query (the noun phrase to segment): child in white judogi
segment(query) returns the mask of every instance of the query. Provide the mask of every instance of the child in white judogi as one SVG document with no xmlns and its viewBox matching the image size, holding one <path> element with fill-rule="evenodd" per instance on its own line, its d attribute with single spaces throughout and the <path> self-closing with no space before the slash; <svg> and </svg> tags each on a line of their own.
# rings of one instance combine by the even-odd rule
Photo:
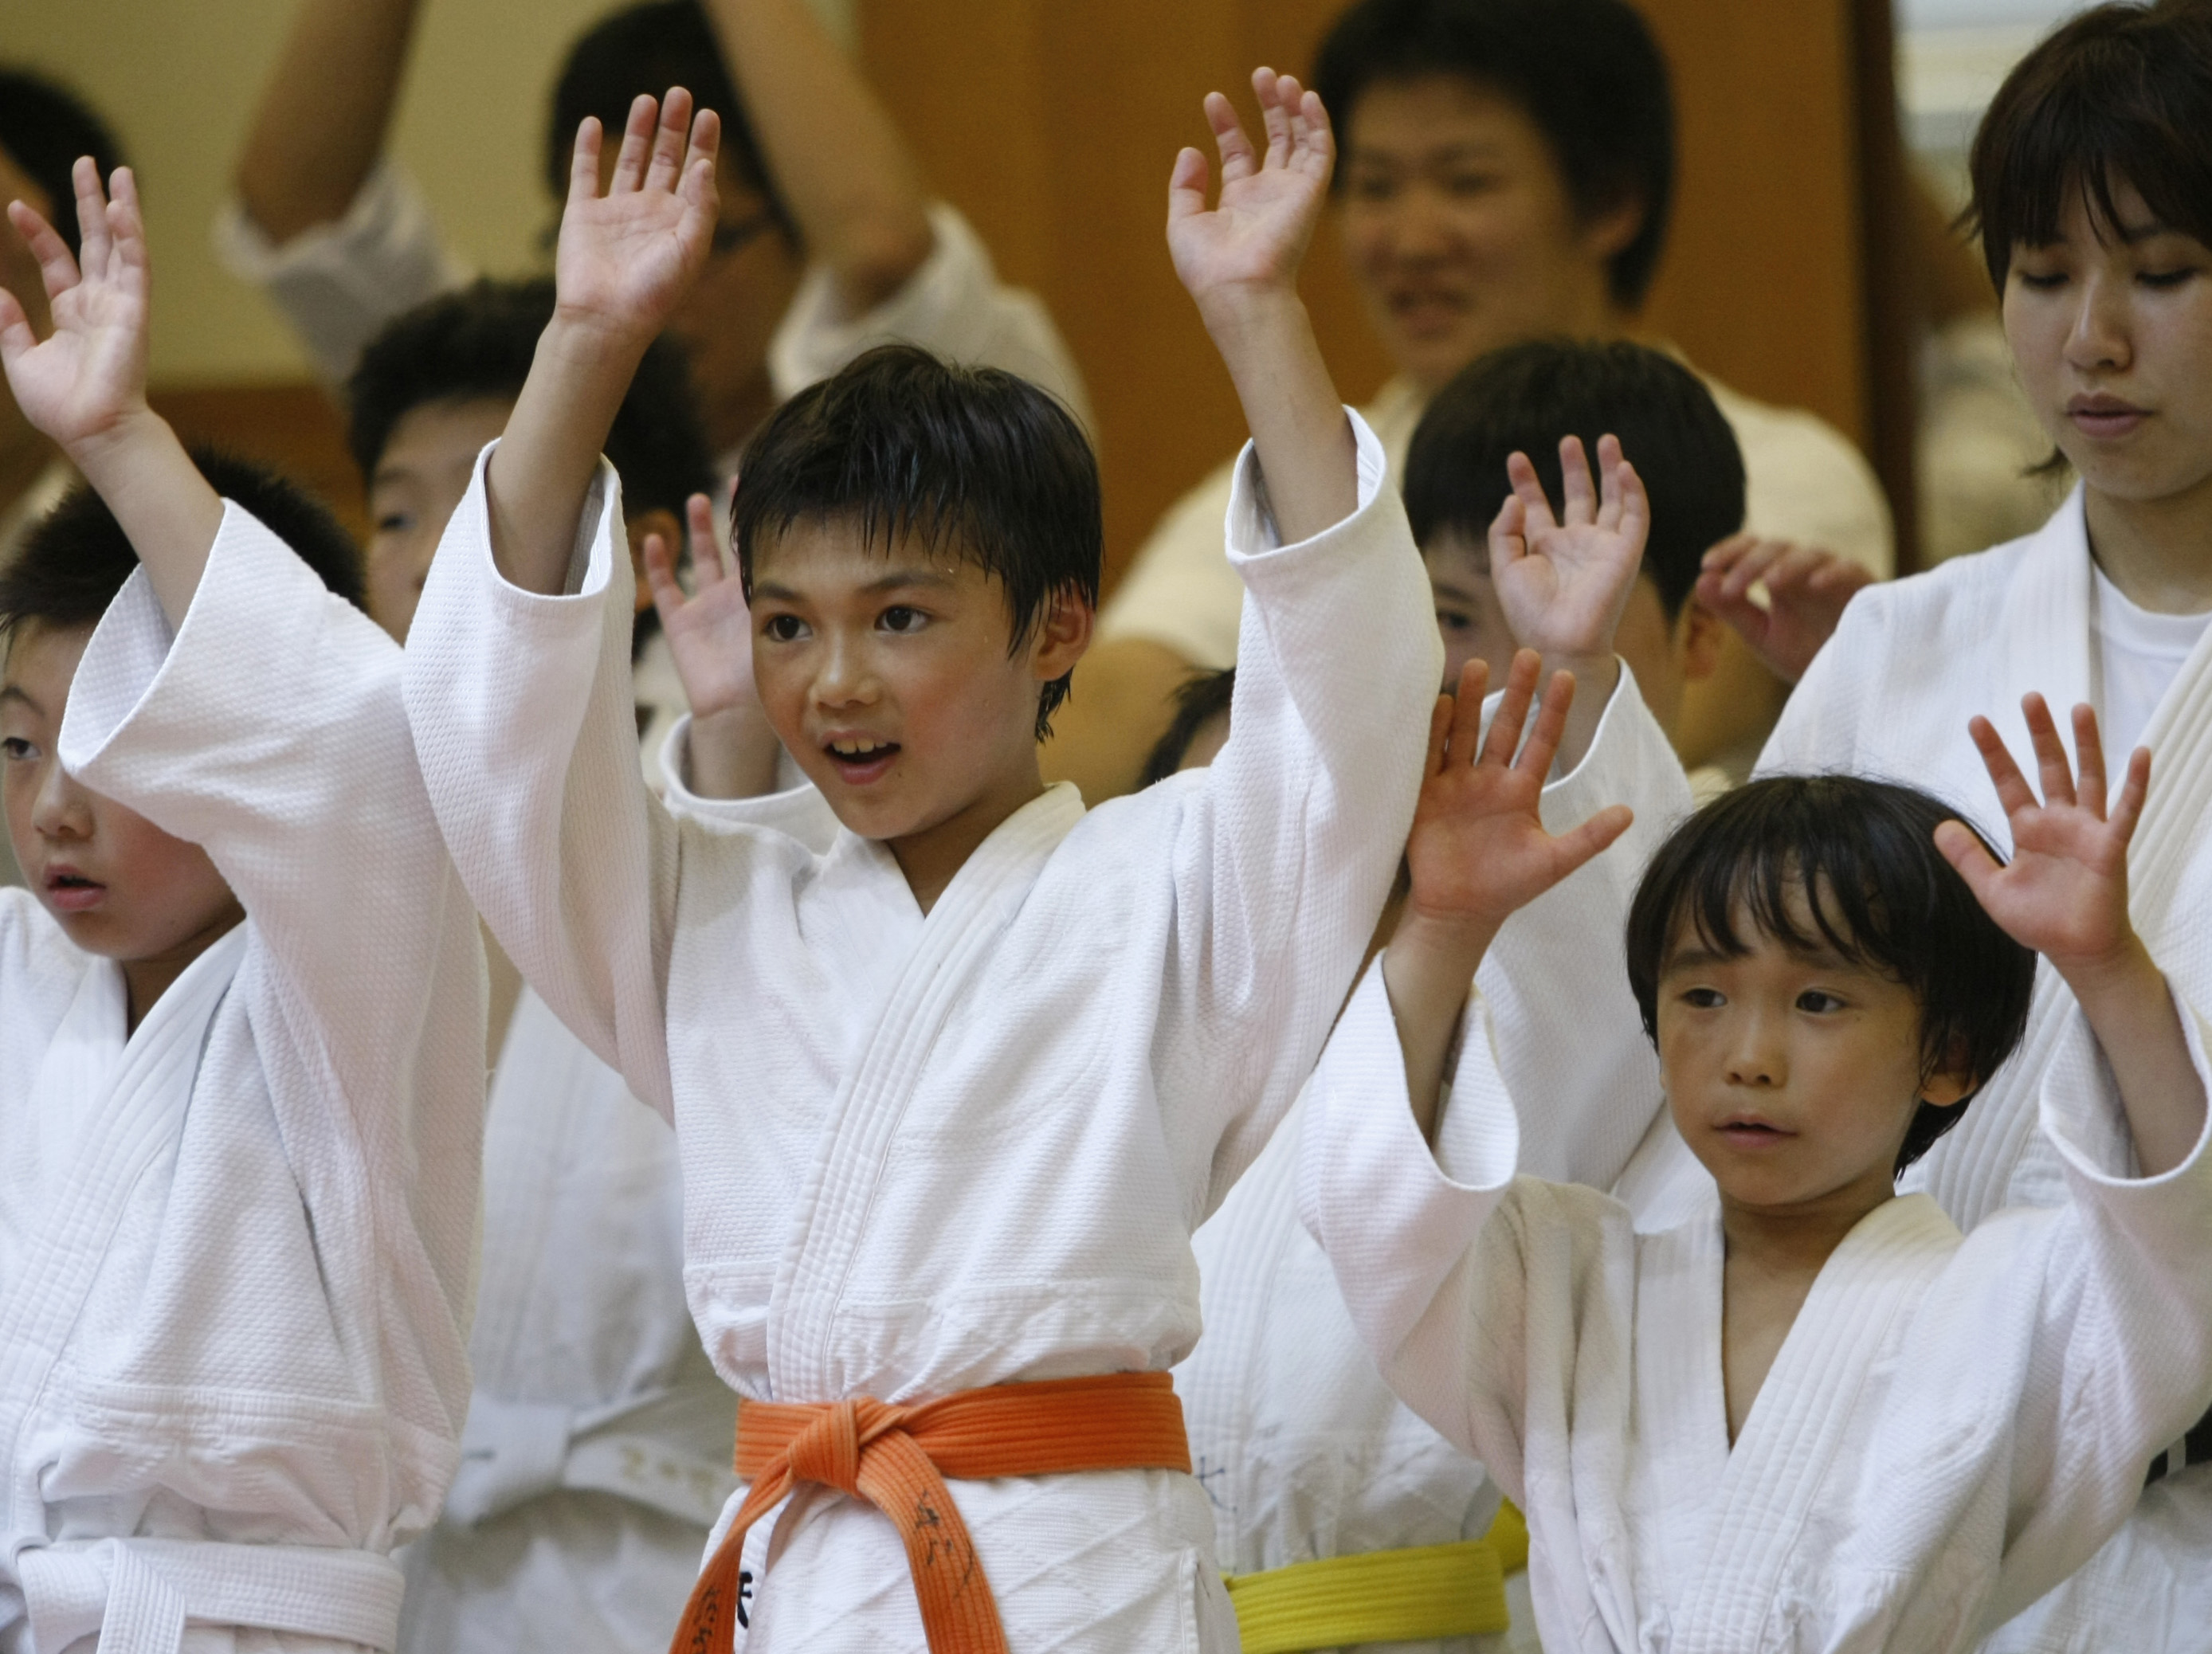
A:
<svg viewBox="0 0 2212 1654">
<path fill-rule="evenodd" d="M 1095 470 L 1074 423 L 1029 386 L 896 350 L 875 354 L 780 410 L 749 453 L 736 508 L 763 706 L 842 825 L 825 854 L 775 830 L 677 824 L 629 780 L 626 561 L 615 553 L 612 492 L 591 464 L 635 343 L 651 337 L 705 240 L 709 164 L 682 94 L 634 112 L 611 195 L 597 194 L 597 127 L 586 125 L 559 258 L 564 316 L 440 554 L 410 642 L 410 711 L 444 824 L 492 924 L 545 1000 L 676 1121 L 686 1177 L 686 1278 L 709 1354 L 741 1395 L 738 1459 L 753 1487 L 742 1547 L 724 1541 L 702 1583 L 686 1640 L 743 1633 L 751 1647 L 899 1648 L 996 1620 L 1017 1645 L 1228 1647 L 1235 1636 L 1164 1371 L 1198 1331 L 1188 1234 L 1287 1105 L 1355 967 L 1402 844 L 1419 715 L 1437 682 L 1425 581 L 1371 444 L 1329 387 L 1291 283 L 1328 168 L 1318 102 L 1262 73 L 1270 143 L 1262 163 L 1218 99 L 1209 108 L 1225 157 L 1223 207 L 1206 210 L 1200 158 L 1179 159 L 1171 218 L 1177 262 L 1249 402 L 1257 449 L 1231 532 L 1255 595 L 1236 735 L 1210 771 L 1085 817 L 1073 793 L 1036 779 L 1036 738 L 1088 635 L 1097 563 Z M 1001 1419 L 1035 1429 L 1020 1475 Z"/>
<path fill-rule="evenodd" d="M 0 1638 L 23 1654 L 392 1649 L 402 1583 L 388 1553 L 432 1522 L 453 1473 L 463 1411 L 482 1128 L 484 971 L 476 923 L 422 790 L 400 694 L 401 652 L 357 607 L 359 571 L 341 530 L 278 484 L 227 468 L 222 499 L 144 401 L 147 263 L 134 186 L 119 169 L 110 204 L 89 159 L 77 163 L 83 271 L 53 231 L 18 204 L 13 217 L 38 249 L 55 327 L 39 343 L 13 300 L 0 295 L 0 353 L 16 399 L 99 491 L 66 503 L 4 576 L 6 665 L 0 705 L 9 826 L 35 892 L 0 892 Z"/>
<path fill-rule="evenodd" d="M 1509 765 L 1534 669 L 1524 655 L 1481 755 L 1471 707 L 1437 743 L 1409 849 L 1413 894 L 1388 950 L 1360 988 L 1314 1079 L 1301 1167 L 1302 1207 L 1388 1379 L 1409 1405 L 1486 1466 L 1528 1517 L 1533 1597 L 1547 1651 L 1963 1649 L 2076 1568 L 2127 1516 L 2148 1455 L 2212 1400 L 2212 1284 L 2194 1253 L 2212 1213 L 2201 1014 L 2172 994 L 2128 921 L 2126 850 L 2145 796 L 2149 757 L 2138 752 L 2111 808 L 2091 712 L 2076 711 L 2079 780 L 2039 701 L 2028 712 L 2045 796 L 2040 803 L 1986 721 L 1974 732 L 2013 828 L 2008 867 L 1925 794 L 1850 777 L 1775 778 L 1713 803 L 1670 838 L 1642 881 L 1628 923 L 1628 967 L 1676 1128 L 1718 1190 L 1678 1225 L 1639 1235 L 1626 1207 L 1593 1190 L 1518 1177 L 1519 1111 L 1540 1118 L 1544 1099 L 1509 1092 L 1484 996 L 1464 985 L 1504 919 L 1588 852 L 1544 835 L 1532 808 L 1547 728 Z M 1895 1174 L 1950 1124 L 2018 1040 L 2033 982 L 2033 946 L 2072 985 L 2079 1006 L 2039 1099 L 2074 1199 L 2057 1211 L 2014 1211 L 1963 1237 L 1930 1200 L 1894 1194 Z M 2120 1111 L 2135 1167 L 2113 1174 L 2107 1104 Z"/>
<path fill-rule="evenodd" d="M 1796 689 L 1759 767 L 1766 775 L 1843 769 L 1913 780 L 2007 845 L 2008 827 L 1964 728 L 1968 715 L 1986 708 L 2015 747 L 2026 733 L 2012 708 L 2033 691 L 2057 704 L 2093 703 L 2114 746 L 2142 743 L 2157 756 L 2161 777 L 2130 854 L 2132 920 L 2191 1003 L 2212 998 L 2212 13 L 2178 5 L 2099 8 L 2067 24 L 2021 62 L 1990 108 L 1975 149 L 1975 208 L 2019 378 L 2051 441 L 2080 479 L 2064 504 L 2039 533 L 1856 598 Z M 2102 1654 L 2117 1648 L 2212 1651 L 2212 1420 L 2155 1447 L 2144 1469 L 2159 1472 L 2127 1525 L 2096 1560 L 1992 1639 L 2001 1654 Z M 1997 1210 L 2070 1198 L 2060 1154 L 2039 1127 L 2037 1098 L 2074 1012 L 2069 987 L 2046 968 L 2020 1054 L 1910 1178 L 1969 1231 Z M 1817 633 L 1818 601 L 1794 602 L 1795 582 L 1778 586 L 1769 609 L 1747 616 L 1734 598 L 1746 570 L 1716 568 L 1706 580 L 1714 600 L 1759 635 Z"/>
</svg>

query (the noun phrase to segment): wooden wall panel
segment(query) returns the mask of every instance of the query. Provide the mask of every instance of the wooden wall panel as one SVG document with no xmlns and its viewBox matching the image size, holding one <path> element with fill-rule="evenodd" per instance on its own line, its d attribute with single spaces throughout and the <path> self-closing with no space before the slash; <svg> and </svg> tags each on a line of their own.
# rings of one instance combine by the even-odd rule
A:
<svg viewBox="0 0 2212 1654">
<path fill-rule="evenodd" d="M 1177 146 L 1207 142 L 1199 101 L 1210 88 L 1250 99 L 1244 78 L 1255 63 L 1302 70 L 1341 0 L 859 0 L 862 58 L 939 190 L 978 223 L 1008 274 L 1044 295 L 1086 372 L 1099 415 L 1110 580 L 1167 504 L 1234 448 L 1243 432 L 1231 387 L 1169 265 L 1164 242 L 1165 179 Z M 1674 67 L 1683 172 L 1671 249 L 1646 324 L 1747 393 L 1811 408 L 1862 438 L 1867 417 L 1849 0 L 1643 0 Z M 1306 293 L 1326 352 L 1348 398 L 1364 398 L 1389 372 L 1329 234 L 1310 261 Z"/>
</svg>

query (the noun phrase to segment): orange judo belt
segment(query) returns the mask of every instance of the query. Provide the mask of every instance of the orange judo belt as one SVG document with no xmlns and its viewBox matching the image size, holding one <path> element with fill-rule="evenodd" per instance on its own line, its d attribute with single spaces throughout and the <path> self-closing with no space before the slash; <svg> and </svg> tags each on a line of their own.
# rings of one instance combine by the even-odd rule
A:
<svg viewBox="0 0 2212 1654">
<path fill-rule="evenodd" d="M 1191 1469 L 1181 1403 L 1165 1372 L 1129 1372 L 975 1389 L 904 1407 L 865 1398 L 811 1404 L 740 1403 L 734 1469 L 750 1487 L 727 1534 L 698 1579 L 672 1646 L 672 1654 L 722 1654 L 732 1648 L 739 1602 L 741 1553 L 748 1529 L 801 1483 L 819 1483 L 872 1505 L 890 1519 L 902 1535 L 931 1654 L 1006 1654 L 1007 1645 L 994 1597 L 945 1481 L 1124 1469 Z"/>
</svg>

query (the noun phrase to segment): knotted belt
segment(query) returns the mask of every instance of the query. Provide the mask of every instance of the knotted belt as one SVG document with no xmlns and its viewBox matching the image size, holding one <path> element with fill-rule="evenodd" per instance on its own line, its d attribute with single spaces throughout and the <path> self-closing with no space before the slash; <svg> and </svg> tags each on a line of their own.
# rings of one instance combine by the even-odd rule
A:
<svg viewBox="0 0 2212 1654">
<path fill-rule="evenodd" d="M 905 1407 L 864 1397 L 812 1405 L 743 1402 L 738 1410 L 735 1469 L 750 1488 L 725 1538 L 699 1578 L 672 1645 L 672 1654 L 721 1654 L 732 1648 L 739 1598 L 741 1554 L 749 1528 L 802 1482 L 822 1484 L 878 1507 L 901 1532 L 931 1654 L 1006 1654 L 1007 1644 L 990 1588 L 945 1481 L 1123 1469 L 1191 1469 L 1181 1404 L 1165 1372 L 1131 1372 L 975 1389 Z"/>
</svg>

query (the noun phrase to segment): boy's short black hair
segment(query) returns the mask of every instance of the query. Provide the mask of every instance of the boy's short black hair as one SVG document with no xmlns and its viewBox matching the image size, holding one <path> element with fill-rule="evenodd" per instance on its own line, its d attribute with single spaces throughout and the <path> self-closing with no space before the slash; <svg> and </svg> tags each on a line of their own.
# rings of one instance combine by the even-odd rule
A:
<svg viewBox="0 0 2212 1654">
<path fill-rule="evenodd" d="M 510 399 L 518 397 L 527 377 L 539 337 L 553 316 L 556 295 L 551 277 L 517 281 L 478 280 L 466 288 L 434 298 L 395 319 L 370 342 L 347 385 L 349 446 L 365 482 L 372 479 L 393 430 L 406 414 L 425 404 L 481 398 Z M 625 396 L 607 440 L 606 454 L 621 478 L 626 510 L 667 509 L 681 520 L 690 495 L 714 490 L 714 469 L 681 347 L 665 336 L 649 347 Z"/>
<path fill-rule="evenodd" d="M 1675 135 L 1670 80 L 1664 57 L 1644 20 L 1626 0 L 1358 0 L 1335 20 L 1319 52 L 1312 79 L 1348 154 L 1356 141 L 1357 101 L 1372 83 L 1437 75 L 1462 76 L 1518 105 L 1541 131 L 1558 161 L 1570 200 L 1588 218 L 1632 198 L 1642 204 L 1644 216 L 1635 238 L 1608 260 L 1608 287 L 1614 303 L 1632 311 L 1641 305 L 1655 278 L 1667 236 L 1674 194 Z"/>
<path fill-rule="evenodd" d="M 51 220 L 75 254 L 81 247 L 72 169 L 79 156 L 92 155 L 105 182 L 118 166 L 127 164 L 118 141 L 107 124 L 77 95 L 46 76 L 16 66 L 0 67 L 0 146 L 49 198 Z"/>
<path fill-rule="evenodd" d="M 2058 238 L 2061 216 L 2069 199 L 2081 198 L 2102 227 L 2118 223 L 2113 195 L 2120 185 L 2132 185 L 2158 222 L 2212 246 L 2212 6 L 2201 0 L 2162 0 L 2157 4 L 2111 3 L 2096 6 L 2066 22 L 2020 61 L 1992 100 L 1976 133 L 1970 155 L 1972 200 L 1965 219 L 1978 234 L 1990 277 L 2002 295 L 2015 247 L 2049 246 Z"/>
<path fill-rule="evenodd" d="M 1216 718 L 1228 716 L 1233 699 L 1236 674 L 1234 666 L 1193 676 L 1179 686 L 1176 693 L 1176 711 L 1173 721 L 1147 757 L 1141 774 L 1139 787 L 1150 786 L 1178 772 L 1200 731 Z"/>
<path fill-rule="evenodd" d="M 570 150 L 583 119 L 597 116 L 610 143 L 618 143 L 632 104 L 641 94 L 659 98 L 678 85 L 690 92 L 696 109 L 713 109 L 721 119 L 720 155 L 744 181 L 762 193 L 779 228 L 796 241 L 795 223 L 774 185 L 708 19 L 697 0 L 646 0 L 604 16 L 572 44 L 555 87 L 544 159 L 547 184 L 556 202 L 568 196 Z"/>
<path fill-rule="evenodd" d="M 1483 356 L 1456 374 L 1426 409 L 1408 450 L 1402 491 L 1416 542 L 1426 548 L 1437 533 L 1453 529 L 1478 547 L 1510 490 L 1505 461 L 1516 449 L 1528 454 L 1552 500 L 1561 498 L 1560 439 L 1579 435 L 1594 470 L 1599 436 L 1613 434 L 1645 486 L 1652 511 L 1642 571 L 1654 581 L 1670 623 L 1679 616 L 1694 590 L 1705 552 L 1741 527 L 1745 514 L 1746 471 L 1733 429 L 1698 376 L 1665 353 L 1635 344 L 1538 340 L 1509 346 Z"/>
<path fill-rule="evenodd" d="M 1670 952 L 1686 933 L 1727 958 L 1751 951 L 1739 921 L 1791 948 L 1827 948 L 1907 988 L 1919 1004 L 1923 1078 L 1964 1067 L 1978 1091 L 2011 1055 L 2025 1031 L 2037 958 L 1991 919 L 1933 842 L 1936 826 L 1961 814 L 1916 788 L 1846 775 L 1778 776 L 1753 782 L 1707 805 L 1674 832 L 1655 855 L 1632 903 L 1626 932 L 1628 973 L 1647 1032 L 1656 1043 L 1658 980 Z M 1923 1103 L 1911 1122 L 1894 1168 L 1900 1174 L 1961 1117 L 1966 1103 L 1942 1110 Z M 1808 932 L 1792 920 L 1790 895 L 1804 891 L 1816 928 Z"/>
<path fill-rule="evenodd" d="M 951 365 L 913 345 L 879 346 L 783 404 L 745 447 L 732 509 L 732 537 L 748 597 L 760 542 L 803 520 L 854 515 L 866 542 L 890 546 L 910 533 L 933 549 L 957 550 L 1004 586 L 1012 621 L 1010 651 L 1021 648 L 1057 593 L 1097 605 L 1103 553 L 1100 485 L 1095 455 L 1080 424 L 1057 399 L 1035 385 L 1001 369 Z M 1068 689 L 1066 676 L 1044 686 L 1036 723 L 1040 740 Z"/>
<path fill-rule="evenodd" d="M 0 572 L 0 637 L 32 624 L 65 629 L 90 628 L 98 623 L 140 562 L 127 536 L 104 500 L 89 485 L 79 483 L 33 528 Z M 365 610 L 366 596 L 360 550 L 331 511 L 307 490 L 262 465 L 206 448 L 194 448 L 191 458 L 216 491 L 242 507 L 289 546 L 335 595 Z"/>
</svg>

